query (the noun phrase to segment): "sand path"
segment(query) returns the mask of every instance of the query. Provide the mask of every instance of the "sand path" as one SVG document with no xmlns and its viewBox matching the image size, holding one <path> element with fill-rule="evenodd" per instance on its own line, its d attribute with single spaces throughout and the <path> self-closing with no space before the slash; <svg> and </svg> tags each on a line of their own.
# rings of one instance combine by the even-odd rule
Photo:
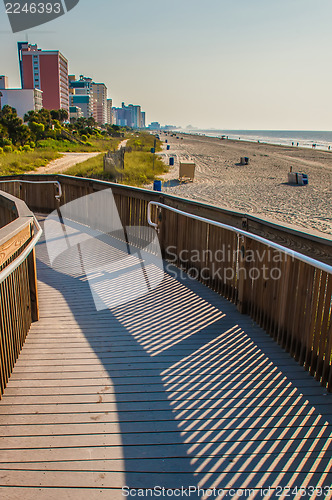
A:
<svg viewBox="0 0 332 500">
<path fill-rule="evenodd" d="M 62 173 L 71 167 L 101 154 L 103 152 L 98 152 L 88 153 L 86 152 L 82 153 L 72 152 L 67 153 L 59 153 L 63 155 L 62 157 L 52 161 L 48 165 L 39 168 L 30 173 L 41 174 L 47 174 Z M 118 149 L 127 145 L 128 139 L 125 139 L 118 145 Z"/>
<path fill-rule="evenodd" d="M 129 139 L 124 139 L 126 140 L 121 141 L 119 144 L 117 149 L 119 150 L 123 147 L 125 147 Z"/>
<path fill-rule="evenodd" d="M 87 153 L 79 153 L 75 152 L 73 153 L 60 153 L 63 155 L 62 157 L 52 161 L 46 166 L 41 167 L 30 173 L 39 174 L 49 174 L 60 173 L 64 172 L 71 167 L 77 164 L 85 161 L 102 153 L 99 152 Z"/>
</svg>

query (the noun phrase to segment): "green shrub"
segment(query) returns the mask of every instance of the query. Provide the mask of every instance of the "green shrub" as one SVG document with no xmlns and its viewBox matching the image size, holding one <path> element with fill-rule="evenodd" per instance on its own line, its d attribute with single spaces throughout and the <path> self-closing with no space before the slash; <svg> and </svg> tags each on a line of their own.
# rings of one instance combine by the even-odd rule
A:
<svg viewBox="0 0 332 500">
<path fill-rule="evenodd" d="M 88 139 L 87 135 L 82 135 L 81 138 L 82 141 L 87 142 Z"/>
<path fill-rule="evenodd" d="M 29 122 L 29 127 L 31 131 L 35 136 L 37 140 L 40 139 L 42 139 L 45 131 L 45 126 L 43 123 Z"/>
<path fill-rule="evenodd" d="M 2 147 L 0 147 L 0 155 L 4 154 L 4 151 Z"/>
<path fill-rule="evenodd" d="M 2 138 L 1 140 L 0 138 L 0 144 L 2 147 L 7 146 L 12 146 L 12 144 L 11 140 L 10 140 L 6 138 Z"/>
<path fill-rule="evenodd" d="M 57 134 L 56 130 L 49 130 L 46 135 L 46 137 L 52 139 L 56 139 L 57 135 Z"/>
<path fill-rule="evenodd" d="M 32 151 L 32 147 L 31 149 L 30 145 L 24 145 L 23 147 L 23 151 L 28 152 L 28 151 Z"/>
<path fill-rule="evenodd" d="M 10 145 L 5 145 L 3 149 L 5 153 L 11 153 L 13 150 L 12 146 Z"/>
</svg>

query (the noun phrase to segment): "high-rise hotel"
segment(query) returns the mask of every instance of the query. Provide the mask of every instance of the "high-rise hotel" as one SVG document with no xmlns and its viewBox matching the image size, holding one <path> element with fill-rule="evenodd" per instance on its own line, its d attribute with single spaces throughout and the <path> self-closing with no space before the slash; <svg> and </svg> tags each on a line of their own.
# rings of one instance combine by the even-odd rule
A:
<svg viewBox="0 0 332 500">
<path fill-rule="evenodd" d="M 74 109 L 71 112 L 72 117 L 76 116 L 76 112 L 74 108 L 80 107 L 85 118 L 93 117 L 99 125 L 104 125 L 111 122 L 108 121 L 107 100 L 107 86 L 103 83 L 95 83 L 91 78 L 81 75 L 78 81 L 74 75 L 69 75 L 69 79 L 70 107 Z"/>
<path fill-rule="evenodd" d="M 39 89 L 43 91 L 43 107 L 49 110 L 54 109 L 65 109 L 69 114 L 69 99 L 68 76 L 68 61 L 59 51 L 55 50 L 50 51 L 38 49 L 38 45 L 32 45 L 26 42 L 18 42 L 18 47 L 20 71 L 22 89 Z"/>
<path fill-rule="evenodd" d="M 92 86 L 94 103 L 93 115 L 97 123 L 101 125 L 108 123 L 107 106 L 107 86 L 103 83 L 97 83 L 93 82 Z"/>
</svg>

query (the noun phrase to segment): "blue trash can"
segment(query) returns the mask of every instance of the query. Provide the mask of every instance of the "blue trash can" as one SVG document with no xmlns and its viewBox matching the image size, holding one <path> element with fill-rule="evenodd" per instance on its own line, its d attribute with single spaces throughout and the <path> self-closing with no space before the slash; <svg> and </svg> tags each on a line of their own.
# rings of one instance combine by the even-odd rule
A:
<svg viewBox="0 0 332 500">
<path fill-rule="evenodd" d="M 169 159 L 169 166 L 174 166 L 174 159 L 175 158 L 171 157 Z"/>
<path fill-rule="evenodd" d="M 167 145 L 167 150 L 170 150 L 170 145 Z"/>
<path fill-rule="evenodd" d="M 154 148 L 150 148 L 152 149 L 150 150 L 153 155 L 155 153 L 155 149 Z"/>
<path fill-rule="evenodd" d="M 168 142 L 167 138 L 165 141 L 166 145 Z"/>
<path fill-rule="evenodd" d="M 161 192 L 162 188 L 162 184 L 161 180 L 154 180 L 153 186 L 153 190 Z"/>
</svg>

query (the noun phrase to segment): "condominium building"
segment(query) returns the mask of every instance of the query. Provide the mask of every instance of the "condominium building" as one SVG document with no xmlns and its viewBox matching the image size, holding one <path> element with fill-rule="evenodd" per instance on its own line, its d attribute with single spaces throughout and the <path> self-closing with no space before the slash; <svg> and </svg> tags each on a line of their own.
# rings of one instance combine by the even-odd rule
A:
<svg viewBox="0 0 332 500">
<path fill-rule="evenodd" d="M 73 94 L 75 95 L 70 95 L 70 107 L 79 107 L 81 110 L 82 116 L 85 118 L 89 118 L 93 116 L 93 110 L 91 96 L 87 95 L 77 95 Z"/>
<path fill-rule="evenodd" d="M 80 107 L 82 111 L 83 117 L 87 119 L 93 116 L 94 110 L 93 94 L 92 83 L 92 79 L 84 76 L 85 75 L 81 75 L 77 81 L 75 75 L 69 75 L 69 94 L 70 106 Z"/>
<path fill-rule="evenodd" d="M 70 106 L 76 106 L 81 107 L 83 115 L 86 118 L 93 117 L 99 125 L 105 125 L 108 121 L 107 86 L 103 83 L 95 83 L 91 78 L 81 75 L 77 81 L 75 75 L 69 75 L 69 90 Z"/>
<path fill-rule="evenodd" d="M 0 96 L 1 108 L 6 105 L 8 105 L 15 108 L 18 116 L 23 119 L 25 114 L 29 111 L 39 111 L 43 106 L 43 92 L 38 89 L 10 89 L 0 89 Z"/>
<path fill-rule="evenodd" d="M 112 99 L 107 99 L 107 124 L 111 125 L 113 124 L 112 109 L 112 103 L 113 103 Z"/>
<path fill-rule="evenodd" d="M 75 107 L 80 107 L 84 118 L 89 118 L 93 116 L 94 106 L 93 100 L 92 79 L 81 75 L 77 81 L 75 75 L 69 75 L 69 92 L 70 106 Z"/>
<path fill-rule="evenodd" d="M 145 112 L 141 112 L 141 124 L 140 128 L 145 128 L 146 126 L 146 114 Z"/>
<path fill-rule="evenodd" d="M 131 114 L 131 124 L 130 126 L 134 128 L 140 128 L 141 126 L 141 106 L 130 104 L 129 103 L 128 107 Z"/>
<path fill-rule="evenodd" d="M 124 107 L 120 107 L 122 108 L 113 108 L 112 113 L 113 111 L 113 123 L 116 125 L 123 127 L 130 126 L 131 120 L 131 116 Z"/>
<path fill-rule="evenodd" d="M 73 122 L 82 117 L 83 117 L 83 113 L 81 107 L 75 106 L 70 106 L 69 111 L 70 111 L 69 115 L 70 119 L 70 122 Z"/>
<path fill-rule="evenodd" d="M 107 122 L 107 86 L 103 83 L 98 83 L 92 82 L 93 104 L 93 116 L 96 121 L 99 125 L 105 125 Z"/>
<path fill-rule="evenodd" d="M 141 106 L 137 105 L 129 104 L 127 107 L 123 101 L 121 108 L 113 108 L 113 115 L 116 125 L 123 126 L 127 126 L 133 128 L 145 128 L 145 113 L 141 111 Z"/>
<path fill-rule="evenodd" d="M 26 42 L 18 42 L 18 48 L 21 83 L 22 89 L 39 89 L 43 91 L 43 106 L 47 109 L 65 109 L 69 114 L 69 99 L 68 76 L 68 60 L 57 50 L 40 50 L 37 45 L 32 45 Z"/>
</svg>

